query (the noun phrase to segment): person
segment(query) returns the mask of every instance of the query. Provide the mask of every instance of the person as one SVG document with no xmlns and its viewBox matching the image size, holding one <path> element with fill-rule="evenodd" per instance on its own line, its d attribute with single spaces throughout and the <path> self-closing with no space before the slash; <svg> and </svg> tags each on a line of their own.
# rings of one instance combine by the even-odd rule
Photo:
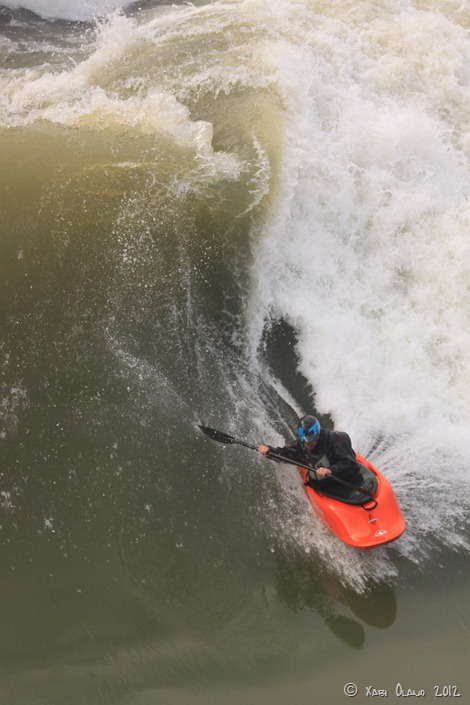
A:
<svg viewBox="0 0 470 705">
<path fill-rule="evenodd" d="M 303 463 L 315 468 L 315 473 L 309 471 L 308 485 L 314 487 L 330 488 L 338 484 L 328 477 L 332 475 L 355 484 L 360 480 L 360 472 L 349 434 L 321 428 L 320 422 L 314 416 L 306 415 L 299 419 L 297 427 L 298 440 L 282 447 L 274 447 L 266 445 L 260 445 L 257 450 L 266 457 L 271 453 L 282 456 L 288 462 L 292 460 Z"/>
</svg>

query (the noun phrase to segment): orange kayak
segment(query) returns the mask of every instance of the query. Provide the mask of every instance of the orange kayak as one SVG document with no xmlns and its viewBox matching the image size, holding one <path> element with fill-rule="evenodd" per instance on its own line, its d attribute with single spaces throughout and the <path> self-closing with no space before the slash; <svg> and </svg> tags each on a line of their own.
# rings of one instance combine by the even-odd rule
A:
<svg viewBox="0 0 470 705">
<path fill-rule="evenodd" d="M 373 499 L 355 490 L 345 492 L 342 486 L 338 484 L 338 491 L 329 489 L 323 491 L 305 486 L 306 493 L 317 515 L 340 540 L 349 545 L 361 549 L 369 549 L 386 544 L 397 539 L 405 531 L 405 522 L 394 493 L 387 479 L 368 461 L 360 455 L 355 455 L 360 466 L 363 479 L 363 486 L 373 493 Z M 305 483 L 309 472 L 304 468 L 298 468 Z"/>
</svg>

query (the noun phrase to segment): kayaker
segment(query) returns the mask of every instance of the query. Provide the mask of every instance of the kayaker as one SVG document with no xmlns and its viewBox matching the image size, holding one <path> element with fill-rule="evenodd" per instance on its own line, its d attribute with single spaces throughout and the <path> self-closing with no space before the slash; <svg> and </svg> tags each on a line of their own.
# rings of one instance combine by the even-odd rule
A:
<svg viewBox="0 0 470 705">
<path fill-rule="evenodd" d="M 313 487 L 329 487 L 337 484 L 327 477 L 332 474 L 347 481 L 354 482 L 360 479 L 360 473 L 349 435 L 345 433 L 321 428 L 320 422 L 313 416 L 307 415 L 298 419 L 297 432 L 298 439 L 283 447 L 274 447 L 266 445 L 260 445 L 257 450 L 265 456 L 274 453 L 283 457 L 286 461 L 293 460 L 307 464 L 315 468 L 315 473 L 309 472 L 309 479 L 307 484 Z"/>
</svg>

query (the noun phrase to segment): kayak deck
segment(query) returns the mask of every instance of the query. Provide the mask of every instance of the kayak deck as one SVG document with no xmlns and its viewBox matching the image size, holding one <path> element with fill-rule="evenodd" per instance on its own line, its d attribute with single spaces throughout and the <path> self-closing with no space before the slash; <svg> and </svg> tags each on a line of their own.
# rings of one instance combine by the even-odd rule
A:
<svg viewBox="0 0 470 705">
<path fill-rule="evenodd" d="M 405 529 L 405 522 L 394 493 L 388 480 L 368 461 L 360 455 L 356 455 L 357 461 L 375 475 L 376 481 L 376 489 L 374 493 L 374 498 L 369 501 L 364 496 L 364 504 L 351 504 L 323 493 L 318 489 L 305 486 L 307 496 L 317 515 L 340 540 L 353 547 L 366 550 L 389 543 L 401 536 Z M 308 478 L 308 471 L 304 468 L 298 468 L 304 483 Z"/>
</svg>

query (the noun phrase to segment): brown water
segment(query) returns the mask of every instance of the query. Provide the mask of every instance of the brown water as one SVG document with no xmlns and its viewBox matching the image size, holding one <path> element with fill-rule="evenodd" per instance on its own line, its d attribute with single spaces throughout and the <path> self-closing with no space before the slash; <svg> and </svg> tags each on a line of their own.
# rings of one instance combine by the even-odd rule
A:
<svg viewBox="0 0 470 705">
<path fill-rule="evenodd" d="M 0 523 L 1 561 L 0 702 L 6 705 L 142 705 L 367 703 L 386 689 L 388 702 L 470 701 L 469 539 L 468 514 L 469 251 L 468 11 L 452 3 L 224 2 L 167 6 L 149 1 L 96 23 L 63 21 L 87 17 L 87 4 L 43 2 L 40 16 L 0 8 Z M 341 544 L 314 518 L 295 470 L 269 463 L 245 448 L 213 444 L 196 430 L 201 422 L 255 443 L 288 440 L 298 414 L 316 409 L 325 425 L 349 430 L 356 450 L 370 457 L 390 478 L 407 521 L 407 532 L 396 544 L 363 554 Z M 350 698 L 343 689 L 356 683 L 358 694 Z"/>
</svg>

